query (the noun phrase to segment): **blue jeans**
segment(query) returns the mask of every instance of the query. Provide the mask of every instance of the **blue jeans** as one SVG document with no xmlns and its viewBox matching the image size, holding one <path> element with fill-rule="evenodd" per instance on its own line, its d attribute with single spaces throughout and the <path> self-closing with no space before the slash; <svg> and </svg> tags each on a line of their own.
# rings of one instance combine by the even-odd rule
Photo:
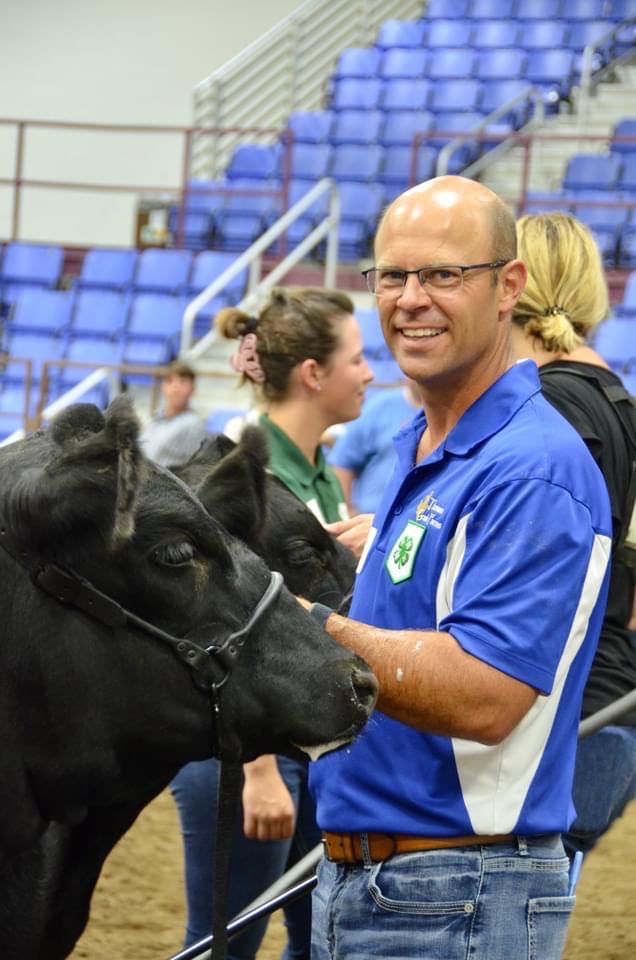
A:
<svg viewBox="0 0 636 960">
<path fill-rule="evenodd" d="M 313 899 L 312 960 L 407 960 L 560 960 L 574 898 L 568 895 L 568 861 L 559 835 L 546 835 L 490 846 L 457 848 L 397 855 L 382 863 L 348 866 L 321 860 L 318 883 Z"/>
<path fill-rule="evenodd" d="M 636 797 L 636 727 L 618 726 L 607 726 L 578 742 L 573 790 L 573 799 L 577 814 L 575 822 L 563 839 L 566 850 L 571 857 L 577 850 L 587 853 L 617 817 L 621 815 L 628 802 Z"/>
<path fill-rule="evenodd" d="M 186 764 L 171 782 L 171 789 L 177 805 L 183 834 L 187 909 L 187 926 L 184 946 L 188 946 L 210 935 L 212 924 L 217 793 L 220 765 L 217 759 Z M 228 914 L 231 919 L 283 874 L 287 868 L 315 847 L 321 838 L 315 820 L 315 807 L 307 786 L 307 762 L 277 757 L 279 769 L 292 797 L 297 814 L 295 836 L 286 841 L 261 841 L 244 837 L 242 826 L 242 812 L 238 810 L 232 843 L 231 868 L 228 895 Z M 285 909 L 288 943 L 283 956 L 284 960 L 308 960 L 310 954 L 311 900 L 308 895 Z M 267 926 L 267 918 L 250 925 L 244 933 L 229 943 L 228 960 L 254 960 Z"/>
</svg>

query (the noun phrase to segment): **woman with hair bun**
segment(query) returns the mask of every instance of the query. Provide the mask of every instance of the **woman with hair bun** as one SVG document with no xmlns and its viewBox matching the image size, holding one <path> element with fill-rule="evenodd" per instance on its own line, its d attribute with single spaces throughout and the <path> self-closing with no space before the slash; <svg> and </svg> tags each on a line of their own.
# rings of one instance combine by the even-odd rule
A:
<svg viewBox="0 0 636 960">
<path fill-rule="evenodd" d="M 609 596 L 597 651 L 583 697 L 582 717 L 589 716 L 636 688 L 636 655 L 627 630 L 634 598 L 634 570 L 625 556 L 623 542 L 633 512 L 633 447 L 623 423 L 636 424 L 632 400 L 618 377 L 585 341 L 609 312 L 607 285 L 599 250 L 590 231 L 572 216 L 556 212 L 522 217 L 517 224 L 519 254 L 528 268 L 528 282 L 513 312 L 513 344 L 518 358 L 533 358 L 538 366 L 544 395 L 582 436 L 608 483 L 614 528 Z M 573 795 L 577 818 L 563 840 L 569 855 L 588 852 L 636 793 L 636 711 L 578 742 Z"/>
<path fill-rule="evenodd" d="M 235 308 L 224 308 L 216 317 L 215 326 L 222 336 L 241 341 L 231 363 L 245 382 L 252 382 L 264 412 L 258 421 L 268 434 L 272 470 L 312 511 L 323 524 L 347 518 L 345 499 L 335 474 L 327 465 L 321 447 L 321 439 L 329 427 L 355 419 L 360 413 L 366 388 L 373 375 L 364 358 L 362 339 L 350 299 L 345 293 L 321 288 L 275 288 L 268 303 L 255 318 Z"/>
<path fill-rule="evenodd" d="M 374 378 L 363 355 L 363 342 L 350 298 L 339 291 L 319 288 L 275 288 L 267 305 L 254 317 L 234 308 L 221 309 L 214 322 L 221 336 L 240 340 L 231 365 L 254 386 L 262 412 L 258 422 L 268 434 L 271 470 L 325 525 L 347 518 L 345 498 L 334 471 L 327 465 L 320 443 L 327 428 L 356 418 L 360 414 L 366 386 Z M 238 822 L 234 833 L 228 899 L 229 916 L 234 916 L 285 872 L 294 839 L 293 858 L 298 859 L 321 842 L 313 802 L 307 787 L 307 762 L 265 755 L 244 766 L 242 825 Z M 218 763 L 214 760 L 185 765 L 171 784 L 179 811 L 184 839 L 186 891 L 188 914 L 185 947 L 209 935 L 212 924 L 213 873 Z M 311 898 L 305 897 L 285 909 L 288 942 L 283 957 L 287 960 L 310 960 Z M 253 924 L 229 945 L 228 960 L 254 960 L 267 926 L 266 919 Z"/>
</svg>

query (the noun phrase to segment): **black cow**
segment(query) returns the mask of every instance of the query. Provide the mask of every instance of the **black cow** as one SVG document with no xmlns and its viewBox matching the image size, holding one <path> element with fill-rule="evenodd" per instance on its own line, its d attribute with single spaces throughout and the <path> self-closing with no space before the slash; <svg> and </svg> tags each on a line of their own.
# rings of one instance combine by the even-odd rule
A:
<svg viewBox="0 0 636 960">
<path fill-rule="evenodd" d="M 264 752 L 294 752 L 293 744 L 320 751 L 350 740 L 364 724 L 374 703 L 377 684 L 362 662 L 337 645 L 317 626 L 285 588 L 273 592 L 266 608 L 258 607 L 273 582 L 267 565 L 212 519 L 195 496 L 175 476 L 144 461 L 137 444 L 138 425 L 127 402 L 120 397 L 103 416 L 94 406 L 71 406 L 50 429 L 0 450 L 0 585 L 3 609 L 0 652 L 0 956 L 5 960 L 60 960 L 71 952 L 86 923 L 90 899 L 105 857 L 141 811 L 185 762 L 216 754 L 240 762 Z M 222 664 L 200 650 L 221 643 L 231 634 L 237 635 Z M 209 687 L 228 677 L 218 691 L 219 715 L 215 715 Z M 243 637 L 239 632 L 258 608 L 258 623 Z"/>
<path fill-rule="evenodd" d="M 172 468 L 194 491 L 208 511 L 229 530 L 263 558 L 270 569 L 280 571 L 290 592 L 334 607 L 338 606 L 352 587 L 357 561 L 353 553 L 330 535 L 306 506 L 274 475 L 267 472 L 268 456 L 267 437 L 259 427 L 248 427 L 244 431 L 238 444 L 221 434 L 210 437 L 184 466 Z"/>
</svg>

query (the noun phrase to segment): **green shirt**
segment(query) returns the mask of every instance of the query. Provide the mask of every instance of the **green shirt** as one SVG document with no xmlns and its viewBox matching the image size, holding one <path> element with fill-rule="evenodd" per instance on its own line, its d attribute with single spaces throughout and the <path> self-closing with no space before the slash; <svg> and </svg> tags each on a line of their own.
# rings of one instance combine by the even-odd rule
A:
<svg viewBox="0 0 636 960">
<path fill-rule="evenodd" d="M 324 524 L 347 518 L 348 514 L 341 486 L 333 470 L 327 465 L 321 447 L 317 449 L 316 464 L 311 464 L 296 445 L 266 414 L 259 417 L 259 425 L 263 427 L 268 436 L 270 456 L 270 469 L 312 512 Z"/>
</svg>

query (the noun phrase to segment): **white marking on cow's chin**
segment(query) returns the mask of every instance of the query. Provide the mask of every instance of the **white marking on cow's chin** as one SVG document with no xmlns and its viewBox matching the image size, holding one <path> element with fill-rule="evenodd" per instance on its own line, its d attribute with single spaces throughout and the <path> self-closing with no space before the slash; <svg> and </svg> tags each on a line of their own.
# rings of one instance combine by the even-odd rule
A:
<svg viewBox="0 0 636 960">
<path fill-rule="evenodd" d="M 292 745 L 308 755 L 311 761 L 315 761 L 323 755 L 351 742 L 352 737 L 347 737 L 324 744 L 313 746 L 304 746 L 297 744 Z"/>
</svg>

